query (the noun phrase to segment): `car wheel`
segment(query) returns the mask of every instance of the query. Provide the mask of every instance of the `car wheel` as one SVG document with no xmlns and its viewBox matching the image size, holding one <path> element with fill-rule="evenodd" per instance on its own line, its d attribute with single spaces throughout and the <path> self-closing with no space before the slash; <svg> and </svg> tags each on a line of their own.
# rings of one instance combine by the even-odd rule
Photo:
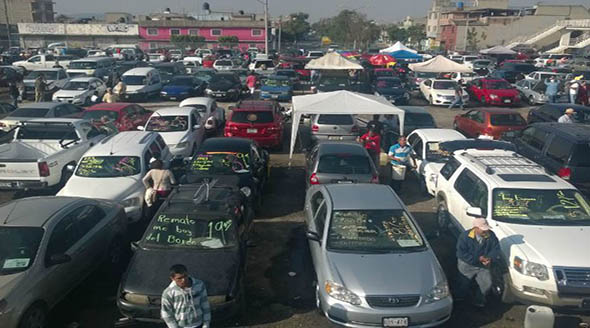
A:
<svg viewBox="0 0 590 328">
<path fill-rule="evenodd" d="M 323 316 L 324 314 L 322 307 L 322 302 L 321 302 L 319 285 L 317 281 L 315 283 L 315 297 L 316 309 L 318 313 L 319 314 Z"/>
<path fill-rule="evenodd" d="M 43 328 L 47 327 L 47 312 L 44 306 L 40 304 L 34 304 L 24 313 L 20 322 L 18 328 Z"/>
<path fill-rule="evenodd" d="M 506 304 L 511 304 L 515 302 L 514 296 L 511 291 L 509 284 L 509 276 L 508 278 L 509 273 L 504 273 L 502 276 L 502 284 L 497 287 L 496 286 L 497 293 L 499 293 L 501 301 Z"/>
<path fill-rule="evenodd" d="M 83 106 L 87 107 L 91 105 L 91 100 L 90 98 L 92 97 L 86 97 L 85 102 L 84 100 Z"/>
<path fill-rule="evenodd" d="M 535 102 L 533 97 L 532 95 L 528 97 L 528 104 L 533 105 L 535 105 Z"/>
<path fill-rule="evenodd" d="M 449 221 L 449 216 L 446 203 L 443 199 L 443 201 L 440 201 L 437 210 L 437 226 L 440 232 L 446 231 L 448 229 Z"/>
<path fill-rule="evenodd" d="M 73 173 L 66 168 L 68 167 L 65 167 L 62 169 L 60 181 L 58 185 L 60 189 L 64 187 L 67 182 L 71 177 Z M 75 166 L 75 163 L 74 164 Z"/>
</svg>

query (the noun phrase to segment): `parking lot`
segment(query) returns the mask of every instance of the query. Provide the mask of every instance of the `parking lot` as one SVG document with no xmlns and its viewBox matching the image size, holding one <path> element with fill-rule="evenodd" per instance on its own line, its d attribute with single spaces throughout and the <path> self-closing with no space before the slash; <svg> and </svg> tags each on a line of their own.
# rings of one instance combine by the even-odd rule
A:
<svg viewBox="0 0 590 328">
<path fill-rule="evenodd" d="M 334 327 L 316 311 L 312 282 L 314 278 L 303 228 L 303 205 L 305 194 L 305 175 L 303 165 L 304 154 L 298 150 L 289 166 L 288 141 L 283 150 L 271 152 L 271 163 L 270 178 L 265 190 L 263 207 L 255 222 L 255 231 L 252 246 L 249 250 L 246 282 L 247 308 L 233 321 L 215 324 L 214 327 L 234 327 L 241 326 L 264 327 Z M 81 286 L 72 291 L 51 314 L 51 327 L 62 328 L 75 323 L 84 328 L 95 328 L 112 327 L 120 316 L 115 303 L 118 282 L 96 275 L 91 277 Z M 500 328 L 523 327 L 526 305 L 506 305 L 494 300 L 486 308 L 477 310 L 469 304 L 455 303 L 452 319 L 443 327 L 495 327 Z M 405 184 L 400 196 L 426 233 L 433 229 L 436 204 L 432 198 L 421 195 L 416 182 L 411 179 Z M 455 274 L 455 241 L 453 237 L 445 235 L 430 241 L 446 273 L 451 282 Z M 462 111 L 438 107 L 426 106 L 440 128 L 452 128 L 453 117 Z M 578 327 L 581 322 L 590 322 L 590 316 L 577 313 L 561 313 L 557 315 L 555 327 L 563 328 Z M 143 104 L 146 108 L 153 110 L 167 106 L 177 106 L 177 102 L 156 102 Z M 133 236 L 138 239 L 146 225 L 139 224 L 132 227 Z M 1 203 L 20 196 L 7 192 L 0 196 Z M 427 102 L 416 98 L 411 104 L 424 106 Z M 519 111 L 526 117 L 527 107 L 519 107 Z M 304 135 L 308 130 L 302 127 L 299 132 Z M 286 138 L 290 137 L 290 127 L 285 134 Z M 223 103 L 223 107 L 227 108 L 233 104 Z M 145 327 L 139 323 L 136 327 Z"/>
</svg>

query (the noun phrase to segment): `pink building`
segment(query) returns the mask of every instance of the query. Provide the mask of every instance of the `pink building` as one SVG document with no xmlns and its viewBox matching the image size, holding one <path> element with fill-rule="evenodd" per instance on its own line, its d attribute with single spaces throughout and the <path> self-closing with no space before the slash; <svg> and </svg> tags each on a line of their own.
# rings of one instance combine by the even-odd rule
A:
<svg viewBox="0 0 590 328">
<path fill-rule="evenodd" d="M 217 41 L 220 36 L 236 36 L 239 40 L 239 48 L 246 49 L 253 46 L 263 50 L 265 37 L 264 21 L 248 20 L 214 21 L 208 21 L 184 19 L 185 20 L 149 20 L 140 22 L 139 27 L 140 47 L 145 50 L 154 49 L 171 46 L 170 39 L 172 35 L 198 35 L 205 38 L 207 47 L 212 48 L 217 47 Z"/>
</svg>

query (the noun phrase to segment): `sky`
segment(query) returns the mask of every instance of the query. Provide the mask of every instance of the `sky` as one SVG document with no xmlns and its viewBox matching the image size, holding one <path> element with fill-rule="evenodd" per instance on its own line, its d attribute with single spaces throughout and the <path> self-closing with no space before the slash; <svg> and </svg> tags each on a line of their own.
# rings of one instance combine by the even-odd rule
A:
<svg viewBox="0 0 590 328">
<path fill-rule="evenodd" d="M 398 21 L 407 16 L 426 16 L 431 0 L 269 0 L 269 11 L 271 16 L 286 15 L 300 11 L 307 12 L 310 16 L 312 22 L 324 17 L 330 17 L 335 15 L 343 9 L 354 9 L 365 13 L 370 18 L 382 22 Z M 118 11 L 129 12 L 133 14 L 145 14 L 162 11 L 166 7 L 170 7 L 173 12 L 199 12 L 204 0 L 102 0 L 98 1 L 84 0 L 53 0 L 56 4 L 56 11 L 61 14 L 100 13 L 111 11 Z M 212 10 L 230 11 L 263 12 L 263 5 L 256 0 L 208 0 Z M 589 4 L 588 0 L 546 0 L 545 3 L 560 4 Z M 510 6 L 522 6 L 536 4 L 539 0 L 511 0 Z M 465 0 L 466 4 L 470 0 Z"/>
</svg>

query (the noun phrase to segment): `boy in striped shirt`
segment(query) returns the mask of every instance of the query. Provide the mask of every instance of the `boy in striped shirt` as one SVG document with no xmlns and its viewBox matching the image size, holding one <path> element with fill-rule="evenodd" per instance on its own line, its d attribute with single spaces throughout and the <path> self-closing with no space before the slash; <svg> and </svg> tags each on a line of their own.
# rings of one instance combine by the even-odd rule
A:
<svg viewBox="0 0 590 328">
<path fill-rule="evenodd" d="M 170 275 L 171 283 L 163 292 L 161 300 L 161 316 L 168 328 L 209 328 L 211 319 L 210 306 L 208 301 L 206 287 L 202 281 L 188 275 L 188 270 L 183 264 L 175 264 L 170 269 Z"/>
</svg>

